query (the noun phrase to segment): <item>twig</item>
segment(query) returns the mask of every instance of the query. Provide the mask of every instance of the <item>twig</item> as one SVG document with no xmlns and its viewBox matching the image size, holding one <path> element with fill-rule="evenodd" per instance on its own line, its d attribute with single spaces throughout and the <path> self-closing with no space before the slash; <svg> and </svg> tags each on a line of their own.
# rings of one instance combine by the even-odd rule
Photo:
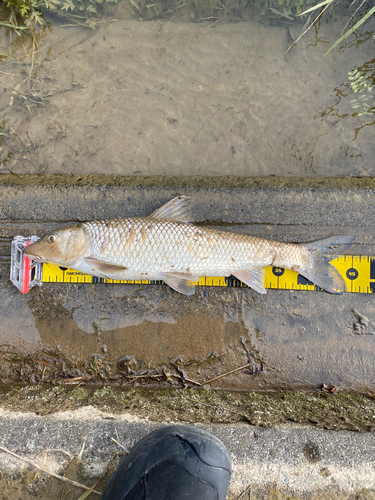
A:
<svg viewBox="0 0 375 500">
<path fill-rule="evenodd" d="M 67 379 L 62 380 L 62 383 L 66 384 L 75 383 L 79 381 L 85 380 L 84 379 L 84 377 L 82 376 L 80 377 L 79 377 Z"/>
<path fill-rule="evenodd" d="M 229 371 L 211 379 L 205 381 L 200 384 L 200 385 L 204 385 L 211 382 L 236 372 L 251 366 L 253 365 L 250 363 L 248 363 L 244 365 L 235 369 Z"/>
<path fill-rule="evenodd" d="M 145 374 L 143 375 L 129 375 L 128 374 L 127 379 L 132 380 L 142 378 L 159 378 L 164 376 L 160 374 Z"/>
<path fill-rule="evenodd" d="M 183 369 L 176 363 L 171 359 L 170 360 L 170 364 L 178 371 L 179 375 L 178 375 L 184 385 L 186 385 L 185 382 L 188 382 L 199 386 L 201 385 L 200 383 L 188 378 L 187 379 L 187 375 Z"/>
<path fill-rule="evenodd" d="M 83 440 L 82 448 L 81 449 L 77 457 L 77 460 L 80 461 L 82 460 L 82 456 L 84 451 L 86 440 L 86 436 Z"/>
<path fill-rule="evenodd" d="M 75 481 L 43 468 L 31 461 L 26 458 L 20 456 L 4 447 L 0 446 L 0 449 L 5 452 L 25 462 L 39 470 L 43 472 L 56 478 L 78 487 L 86 490 L 101 495 L 102 493 Z"/>
<path fill-rule="evenodd" d="M 324 13 L 326 11 L 330 4 L 327 4 L 326 6 L 313 21 L 308 27 L 305 31 L 304 29 L 308 23 L 311 17 L 312 13 L 310 15 L 307 21 L 304 26 L 303 30 L 304 30 L 299 36 L 289 47 L 285 53 L 284 56 L 288 53 L 291 48 L 297 44 L 299 40 L 303 37 L 318 20 Z"/>
<path fill-rule="evenodd" d="M 203 384 L 196 381 L 188 378 L 183 379 L 187 382 L 200 386 Z"/>
<path fill-rule="evenodd" d="M 111 438 L 112 442 L 113 441 L 119 446 L 128 454 L 129 454 L 129 451 L 118 441 L 112 437 Z"/>
<path fill-rule="evenodd" d="M 170 373 L 166 374 L 166 373 L 163 374 L 167 377 L 167 381 L 169 381 L 169 378 L 172 377 L 177 378 L 180 380 L 182 380 L 182 378 L 180 374 Z M 199 386 L 204 384 L 202 384 L 196 381 L 187 378 L 183 379 L 188 382 L 192 383 Z"/>
</svg>

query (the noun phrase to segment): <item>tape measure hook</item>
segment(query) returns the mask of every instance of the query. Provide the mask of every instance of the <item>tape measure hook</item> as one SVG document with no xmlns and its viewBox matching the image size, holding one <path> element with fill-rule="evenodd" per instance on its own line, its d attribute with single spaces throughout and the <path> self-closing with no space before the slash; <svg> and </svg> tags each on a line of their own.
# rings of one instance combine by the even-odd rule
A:
<svg viewBox="0 0 375 500">
<path fill-rule="evenodd" d="M 39 239 L 37 236 L 25 237 L 17 235 L 12 242 L 11 255 L 11 263 L 10 278 L 12 282 L 23 294 L 27 293 L 33 286 L 42 284 L 42 264 L 39 262 L 33 261 L 24 255 L 24 248 L 30 244 L 33 243 Z"/>
</svg>

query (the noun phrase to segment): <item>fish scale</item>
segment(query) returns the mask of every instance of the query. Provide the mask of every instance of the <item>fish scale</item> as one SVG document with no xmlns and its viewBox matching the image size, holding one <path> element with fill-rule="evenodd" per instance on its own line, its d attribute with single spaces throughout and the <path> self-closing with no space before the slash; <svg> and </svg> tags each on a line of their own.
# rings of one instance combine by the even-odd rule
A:
<svg viewBox="0 0 375 500">
<path fill-rule="evenodd" d="M 262 239 L 206 228 L 201 229 L 182 223 L 166 221 L 162 222 L 151 218 L 127 219 L 89 222 L 82 225 L 87 234 L 92 246 L 92 255 L 100 259 L 120 265 L 144 274 L 158 274 L 162 272 L 184 272 L 196 275 L 224 275 L 252 267 L 263 267 L 271 264 L 275 254 L 272 243 Z M 289 255 L 283 256 L 283 264 L 290 260 L 297 264 L 302 264 L 302 259 L 297 255 L 295 245 L 288 245 Z M 274 265 L 281 266 L 279 259 Z"/>
</svg>

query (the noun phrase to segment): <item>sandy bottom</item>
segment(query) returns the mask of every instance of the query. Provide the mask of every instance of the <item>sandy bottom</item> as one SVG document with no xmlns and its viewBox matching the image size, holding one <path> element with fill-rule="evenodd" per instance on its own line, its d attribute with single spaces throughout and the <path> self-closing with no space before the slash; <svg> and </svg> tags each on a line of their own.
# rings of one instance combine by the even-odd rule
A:
<svg viewBox="0 0 375 500">
<path fill-rule="evenodd" d="M 324 58 L 324 53 L 340 34 L 345 19 L 333 21 L 311 31 L 285 56 L 292 37 L 296 40 L 303 26 L 296 21 L 280 26 L 267 26 L 255 19 L 235 24 L 225 20 L 212 27 L 212 22 L 182 23 L 159 21 L 141 22 L 133 19 L 111 20 L 96 31 L 55 20 L 47 31 L 40 33 L 34 46 L 32 36 L 13 37 L 2 28 L 0 40 L 0 53 L 10 53 L 13 59 L 5 58 L 0 65 L 0 116 L 1 120 L 0 153 L 3 158 L 0 172 L 147 175 L 220 175 L 255 176 L 374 175 L 374 113 L 355 117 L 351 102 L 353 95 L 347 72 L 365 65 L 370 76 L 374 70 L 372 36 L 375 21 L 370 21 L 361 33 Z"/>
</svg>

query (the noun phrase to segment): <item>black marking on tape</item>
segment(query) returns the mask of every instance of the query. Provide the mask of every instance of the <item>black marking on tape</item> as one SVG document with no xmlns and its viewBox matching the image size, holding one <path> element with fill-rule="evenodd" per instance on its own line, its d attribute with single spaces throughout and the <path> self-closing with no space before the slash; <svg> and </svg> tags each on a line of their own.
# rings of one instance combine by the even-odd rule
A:
<svg viewBox="0 0 375 500">
<path fill-rule="evenodd" d="M 235 287 L 242 287 L 243 285 L 246 286 L 245 284 L 242 284 L 242 282 L 238 280 L 238 279 L 231 275 L 232 276 L 226 277 L 225 278 L 225 284 L 226 286 Z"/>
<path fill-rule="evenodd" d="M 370 261 L 370 278 L 371 280 L 375 280 L 375 259 L 371 258 Z"/>
<path fill-rule="evenodd" d="M 348 279 L 353 280 L 357 279 L 359 274 L 357 269 L 353 268 L 349 268 L 346 272 L 346 275 Z"/>
<path fill-rule="evenodd" d="M 102 283 L 106 282 L 104 280 L 104 278 L 101 278 L 93 276 L 92 279 L 92 281 L 90 282 L 95 283 Z"/>
<path fill-rule="evenodd" d="M 273 274 L 278 277 L 283 275 L 285 271 L 283 268 L 273 267 L 272 270 Z"/>
<path fill-rule="evenodd" d="M 297 284 L 300 285 L 309 285 L 314 286 L 314 283 L 313 283 L 306 278 L 299 274 L 298 273 L 297 280 Z"/>
</svg>

